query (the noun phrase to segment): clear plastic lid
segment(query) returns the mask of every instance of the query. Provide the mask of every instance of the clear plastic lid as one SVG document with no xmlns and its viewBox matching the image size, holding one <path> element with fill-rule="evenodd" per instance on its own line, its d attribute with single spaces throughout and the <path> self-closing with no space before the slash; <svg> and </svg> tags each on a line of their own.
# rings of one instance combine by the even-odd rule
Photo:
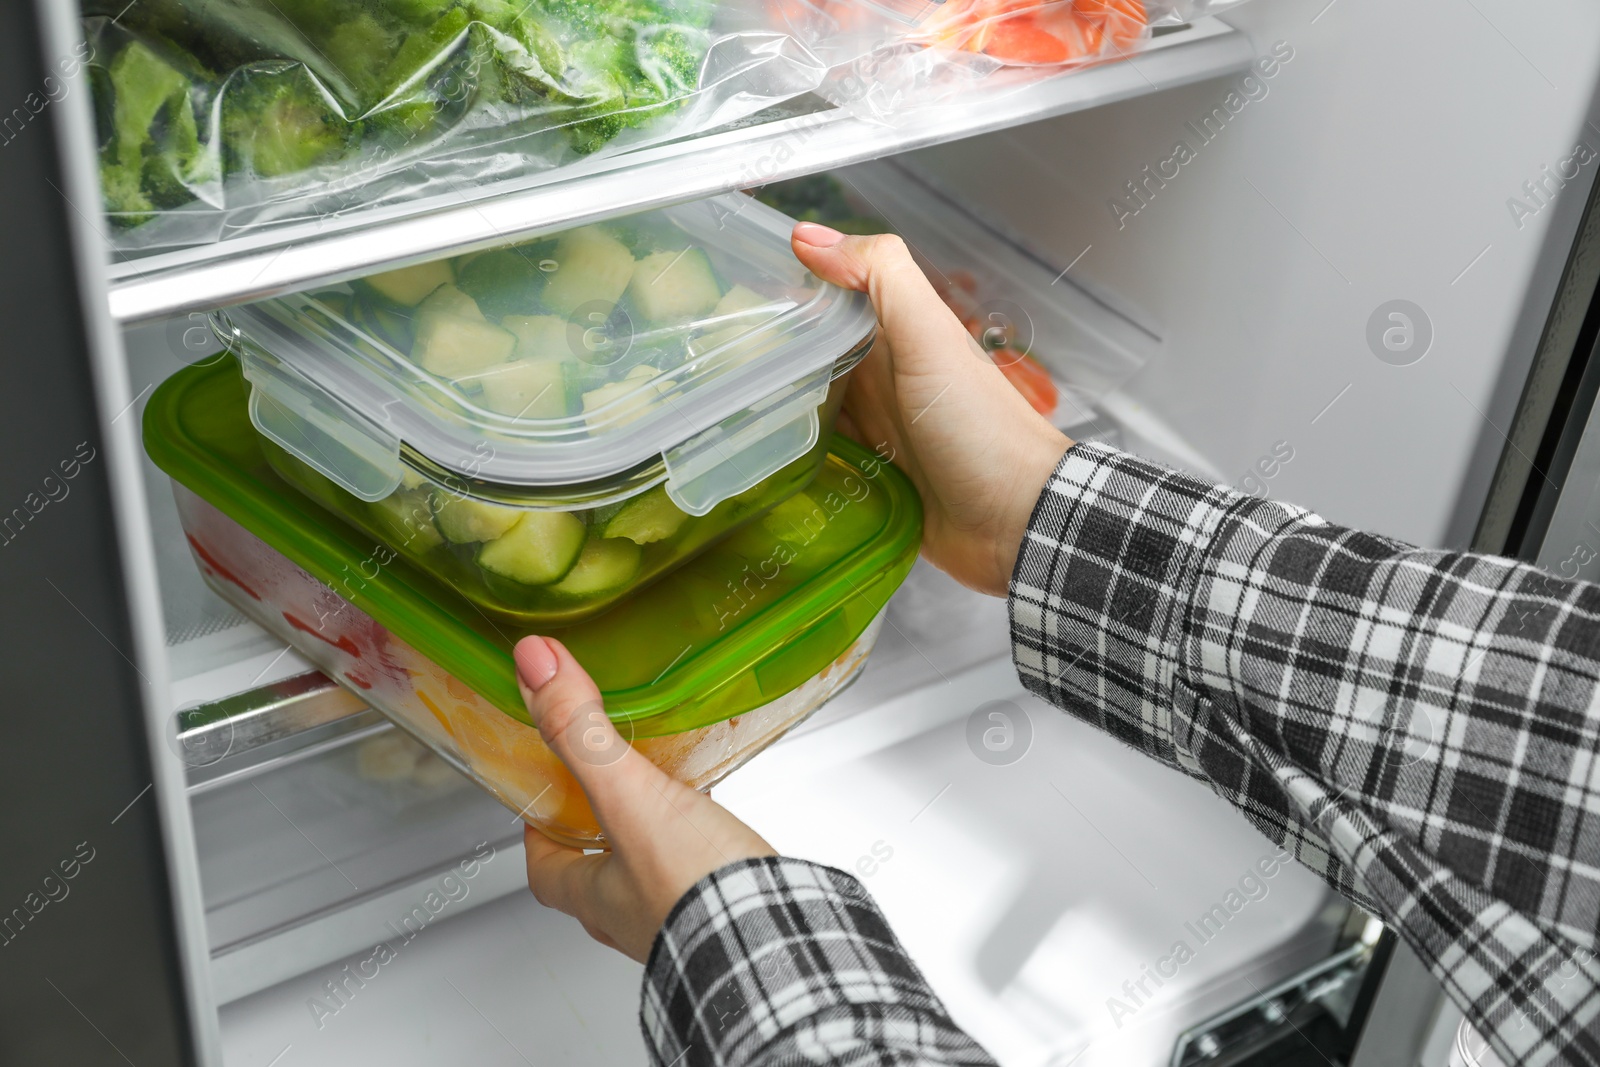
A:
<svg viewBox="0 0 1600 1067">
<path fill-rule="evenodd" d="M 698 515 L 755 484 L 808 450 L 819 439 L 818 412 L 830 381 L 864 355 L 876 323 L 868 298 L 823 282 L 800 266 L 789 248 L 792 219 L 745 196 L 732 194 L 527 240 L 515 245 L 387 271 L 332 288 L 269 300 L 217 314 L 213 327 L 236 354 L 252 387 L 250 417 L 260 431 L 363 500 L 383 499 L 413 471 L 470 480 L 475 494 L 535 506 L 578 506 L 617 500 L 660 482 L 683 510 Z"/>
</svg>

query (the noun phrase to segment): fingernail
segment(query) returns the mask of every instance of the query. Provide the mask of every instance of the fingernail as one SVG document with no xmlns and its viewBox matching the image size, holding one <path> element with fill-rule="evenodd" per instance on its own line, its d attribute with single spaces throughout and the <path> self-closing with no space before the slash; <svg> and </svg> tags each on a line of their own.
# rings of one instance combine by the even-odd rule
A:
<svg viewBox="0 0 1600 1067">
<path fill-rule="evenodd" d="M 796 225 L 794 232 L 794 240 L 816 247 L 827 248 L 835 246 L 844 240 L 846 235 L 832 228 L 812 222 L 802 222 Z"/>
<path fill-rule="evenodd" d="M 558 662 L 554 652 L 544 638 L 537 636 L 528 636 L 519 641 L 514 650 L 514 659 L 520 681 L 530 690 L 537 691 L 554 677 L 558 668 Z"/>
</svg>

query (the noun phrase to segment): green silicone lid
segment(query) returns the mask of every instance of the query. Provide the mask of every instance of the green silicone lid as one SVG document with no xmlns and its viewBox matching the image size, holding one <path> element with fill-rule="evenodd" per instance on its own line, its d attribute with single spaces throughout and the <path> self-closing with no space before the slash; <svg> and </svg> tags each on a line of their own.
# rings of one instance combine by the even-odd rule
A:
<svg viewBox="0 0 1600 1067">
<path fill-rule="evenodd" d="M 908 573 L 921 543 L 921 505 L 913 487 L 897 469 L 852 442 L 837 436 L 822 470 L 808 488 L 598 618 L 545 633 L 565 642 L 601 688 L 609 716 L 642 737 L 680 733 L 739 715 L 779 698 L 822 671 L 858 638 Z M 462 596 L 397 556 L 365 578 L 376 548 L 370 539 L 281 480 L 269 466 L 247 412 L 248 391 L 233 356 L 221 356 L 174 374 L 153 393 L 142 424 L 146 450 L 160 468 L 507 713 L 528 722 L 516 685 L 510 649 L 523 634 L 487 618 Z"/>
</svg>

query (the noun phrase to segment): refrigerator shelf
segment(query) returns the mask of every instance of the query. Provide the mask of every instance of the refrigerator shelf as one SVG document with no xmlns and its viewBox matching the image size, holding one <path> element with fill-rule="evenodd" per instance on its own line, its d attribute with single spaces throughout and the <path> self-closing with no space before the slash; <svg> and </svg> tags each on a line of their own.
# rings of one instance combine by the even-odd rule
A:
<svg viewBox="0 0 1600 1067">
<path fill-rule="evenodd" d="M 867 160 L 1091 108 L 1230 73 L 1245 67 L 1254 55 L 1248 37 L 1211 17 L 1158 36 L 1146 51 L 1128 60 L 1030 83 L 996 74 L 958 104 L 921 109 L 887 125 L 862 120 L 810 98 L 764 114 L 765 119 L 699 137 L 605 158 L 528 179 L 485 186 L 466 195 L 431 198 L 396 207 L 307 220 L 256 235 L 111 264 L 109 305 L 114 320 L 126 324 L 215 308 L 355 277 L 372 271 L 503 244 L 514 239 Z"/>
</svg>

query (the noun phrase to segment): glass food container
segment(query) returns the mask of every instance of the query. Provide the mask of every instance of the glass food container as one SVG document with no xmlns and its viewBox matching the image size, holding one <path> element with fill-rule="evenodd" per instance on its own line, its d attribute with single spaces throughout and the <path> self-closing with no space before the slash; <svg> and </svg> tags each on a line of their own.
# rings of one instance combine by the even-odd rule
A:
<svg viewBox="0 0 1600 1067">
<path fill-rule="evenodd" d="M 454 588 L 494 620 L 517 626 L 551 626 L 592 617 L 805 487 L 820 469 L 843 394 L 843 379 L 874 339 L 875 319 L 867 297 L 822 282 L 797 263 L 788 244 L 793 220 L 745 196 L 731 195 L 557 233 L 507 247 L 395 269 L 331 288 L 218 312 L 212 326 L 238 358 L 250 386 L 249 419 L 270 442 L 264 454 L 282 477 L 325 507 Z"/>
<path fill-rule="evenodd" d="M 192 555 L 212 589 L 491 792 L 531 824 L 567 844 L 594 845 L 602 838 L 581 791 L 532 728 L 518 694 L 511 649 L 524 632 L 491 618 L 432 572 L 351 525 L 333 522 L 278 474 L 245 417 L 248 389 L 229 357 L 184 369 L 157 388 L 144 415 L 145 446 L 172 481 Z M 543 631 L 565 642 L 599 684 L 608 714 L 637 749 L 691 786 L 707 788 L 808 715 L 853 678 L 876 640 L 881 610 L 910 568 L 920 547 L 921 505 L 905 476 L 859 446 L 837 436 L 811 484 L 599 618 Z"/>
</svg>

